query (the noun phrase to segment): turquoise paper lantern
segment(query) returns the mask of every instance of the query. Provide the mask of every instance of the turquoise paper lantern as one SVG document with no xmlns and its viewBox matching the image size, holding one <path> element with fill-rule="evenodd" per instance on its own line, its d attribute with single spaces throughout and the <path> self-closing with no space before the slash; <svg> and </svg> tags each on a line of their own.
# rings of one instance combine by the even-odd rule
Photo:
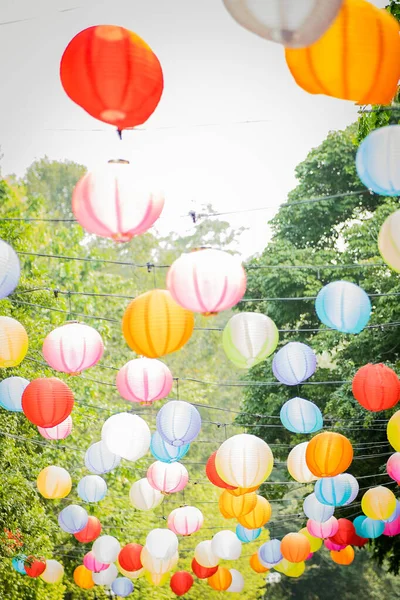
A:
<svg viewBox="0 0 400 600">
<path fill-rule="evenodd" d="M 30 382 L 26 379 L 18 376 L 14 376 L 5 379 L 0 382 L 0 406 L 9 411 L 16 412 L 22 412 L 22 395 L 25 389 Z"/>
<path fill-rule="evenodd" d="M 385 196 L 400 196 L 400 125 L 388 125 L 374 130 L 363 140 L 358 149 L 356 157 L 356 166 L 358 174 L 362 182 L 367 188 L 372 190 L 376 193 Z"/>
<path fill-rule="evenodd" d="M 179 461 L 186 455 L 190 448 L 190 444 L 186 444 L 182 446 L 173 446 L 165 441 L 157 430 L 152 436 L 150 446 L 150 450 L 153 456 L 158 460 L 165 463 L 170 463 L 174 462 Z"/>
<path fill-rule="evenodd" d="M 25 555 L 21 555 L 14 557 L 12 560 L 12 566 L 16 572 L 22 575 L 26 575 L 27 574 L 25 568 L 25 562 L 27 558 Z"/>
<path fill-rule="evenodd" d="M 352 494 L 352 488 L 349 480 L 341 475 L 338 475 L 333 477 L 325 477 L 320 479 L 315 483 L 314 490 L 315 495 L 318 501 L 326 505 L 336 507 L 345 505 L 351 496 Z"/>
<path fill-rule="evenodd" d="M 107 492 L 107 485 L 104 479 L 97 475 L 91 475 L 83 477 L 79 482 L 77 489 L 79 497 L 86 502 L 98 502 L 102 500 L 106 496 Z"/>
<path fill-rule="evenodd" d="M 248 529 L 240 524 L 239 523 L 236 527 L 236 534 L 239 540 L 244 543 L 248 543 L 253 541 L 257 539 L 260 535 L 262 531 L 262 529 L 261 528 L 253 529 Z"/>
<path fill-rule="evenodd" d="M 383 534 L 385 527 L 385 523 L 380 520 L 376 520 L 366 517 L 360 525 L 359 528 L 361 532 L 361 537 L 374 539 L 381 536 Z"/>
<path fill-rule="evenodd" d="M 360 515 L 353 520 L 353 524 L 355 528 L 357 536 L 364 537 L 361 532 L 361 528 L 363 523 L 366 519 L 367 517 L 363 515 Z"/>
<path fill-rule="evenodd" d="M 315 306 L 318 317 L 324 325 L 332 329 L 345 333 L 350 333 L 355 334 L 359 333 L 364 329 L 368 322 L 371 314 L 371 303 L 369 298 L 365 291 L 360 287 L 353 283 L 345 281 L 336 281 L 328 284 L 321 289 L 316 298 Z"/>
<path fill-rule="evenodd" d="M 320 430 L 323 426 L 323 419 L 320 409 L 313 403 L 300 397 L 295 397 L 284 404 L 281 409 L 280 414 L 280 419 L 284 427 L 288 430 L 295 433 L 313 433 Z"/>
</svg>

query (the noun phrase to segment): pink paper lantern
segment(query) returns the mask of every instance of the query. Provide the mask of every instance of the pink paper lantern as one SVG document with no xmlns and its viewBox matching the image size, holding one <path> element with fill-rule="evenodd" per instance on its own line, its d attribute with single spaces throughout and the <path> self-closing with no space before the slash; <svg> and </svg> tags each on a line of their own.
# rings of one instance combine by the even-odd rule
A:
<svg viewBox="0 0 400 600">
<path fill-rule="evenodd" d="M 392 479 L 400 484 L 400 452 L 396 452 L 390 456 L 387 462 L 387 472 L 390 478 L 392 478 Z"/>
<path fill-rule="evenodd" d="M 200 250 L 181 255 L 171 266 L 167 274 L 167 286 L 174 300 L 183 307 L 193 312 L 197 312 L 207 316 L 216 314 L 221 311 L 229 309 L 238 303 L 244 295 L 246 288 L 246 275 L 239 258 L 223 251 L 211 249 L 200 249 Z"/>
<path fill-rule="evenodd" d="M 306 558 L 305 560 L 311 560 L 314 554 L 313 552 L 310 552 Z"/>
<path fill-rule="evenodd" d="M 383 533 L 383 535 L 391 537 L 395 536 L 400 534 L 400 516 L 393 520 L 395 521 L 385 523 L 385 527 Z"/>
<path fill-rule="evenodd" d="M 67 438 L 71 434 L 73 426 L 72 417 L 69 415 L 66 419 L 59 424 L 51 428 L 43 428 L 38 425 L 38 431 L 45 439 L 50 440 L 61 440 Z"/>
<path fill-rule="evenodd" d="M 98 573 L 102 571 L 107 569 L 110 565 L 99 561 L 96 559 L 94 554 L 91 550 L 84 556 L 83 560 L 83 564 L 86 568 L 92 572 Z"/>
<path fill-rule="evenodd" d="M 340 545 L 335 543 L 328 539 L 325 539 L 324 542 L 325 547 L 329 550 L 332 551 L 339 551 L 345 548 L 347 546 L 345 545 Z"/>
<path fill-rule="evenodd" d="M 117 374 L 116 383 L 120 395 L 125 399 L 131 402 L 139 402 L 142 404 L 151 404 L 157 400 L 165 398 L 171 391 L 173 383 L 173 378 L 170 370 L 164 363 L 157 359 L 139 358 L 130 361 L 123 366 Z"/>
<path fill-rule="evenodd" d="M 307 529 L 310 534 L 315 537 L 323 539 L 331 537 L 335 535 L 339 529 L 339 525 L 337 519 L 333 516 L 326 521 L 322 523 L 320 523 L 311 519 L 307 520 Z"/>
<path fill-rule="evenodd" d="M 171 494 L 183 490 L 188 483 L 189 477 L 187 469 L 180 462 L 166 463 L 155 461 L 149 468 L 147 472 L 147 479 L 150 485 L 155 489 L 165 494 Z"/>
<path fill-rule="evenodd" d="M 44 341 L 42 351 L 46 362 L 55 370 L 73 375 L 77 375 L 81 372 L 95 365 L 102 357 L 104 350 L 104 345 L 100 334 L 93 328 L 85 324 L 74 322 L 67 322 L 67 323 L 55 329 L 48 334 Z"/>
<path fill-rule="evenodd" d="M 151 186 L 146 186 L 140 173 L 131 166 L 128 161 L 111 161 L 97 170 L 86 174 L 79 181 L 74 189 L 72 199 L 72 210 L 77 220 L 86 231 L 119 242 L 125 242 L 150 229 L 162 212 L 164 204 L 164 197 L 160 194 L 151 194 Z"/>
<path fill-rule="evenodd" d="M 203 514 L 198 508 L 191 506 L 184 506 L 174 510 L 168 515 L 167 527 L 177 535 L 188 536 L 198 531 L 202 527 L 204 520 Z"/>
</svg>

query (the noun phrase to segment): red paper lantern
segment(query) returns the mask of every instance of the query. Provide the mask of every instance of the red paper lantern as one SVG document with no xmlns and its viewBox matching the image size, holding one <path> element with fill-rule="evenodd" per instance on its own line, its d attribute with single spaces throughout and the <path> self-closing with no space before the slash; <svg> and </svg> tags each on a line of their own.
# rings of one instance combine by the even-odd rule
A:
<svg viewBox="0 0 400 600">
<path fill-rule="evenodd" d="M 346 546 L 351 544 L 353 538 L 356 534 L 354 525 L 350 520 L 343 518 L 339 518 L 338 523 L 339 527 L 335 535 L 329 538 L 328 539 L 334 543 L 342 546 Z"/>
<path fill-rule="evenodd" d="M 28 420 L 40 427 L 47 428 L 52 428 L 64 421 L 70 414 L 73 408 L 74 402 L 74 398 L 72 390 L 62 381 L 54 377 L 49 378 L 39 378 L 31 381 L 25 389 L 22 396 L 22 408 L 24 413 Z"/>
<path fill-rule="evenodd" d="M 361 548 L 362 547 L 370 540 L 368 538 L 364 538 L 355 533 L 351 540 L 350 545 L 353 546 Z"/>
<path fill-rule="evenodd" d="M 216 450 L 214 453 L 212 453 L 207 462 L 205 467 L 206 475 L 210 482 L 214 485 L 220 488 L 223 488 L 228 490 L 232 490 L 236 489 L 235 486 L 232 486 L 223 481 L 217 472 L 215 465 L 215 459 L 217 452 Z"/>
<path fill-rule="evenodd" d="M 72 100 L 97 119 L 115 126 L 120 130 L 134 127 L 143 123 L 151 116 L 158 104 L 163 91 L 163 73 L 158 59 L 149 46 L 136 34 L 122 27 L 106 25 L 91 26 L 77 34 L 70 42 L 63 54 L 60 67 L 61 82 L 66 93 Z"/>
<path fill-rule="evenodd" d="M 368 364 L 360 368 L 354 376 L 352 384 L 352 392 L 357 401 L 367 410 L 374 412 L 390 409 L 396 405 L 400 398 L 400 382 L 398 376 L 393 370 L 381 363 L 377 364 Z"/>
<path fill-rule="evenodd" d="M 214 567 L 209 567 L 211 568 L 204 567 L 197 562 L 195 558 L 193 558 L 191 565 L 192 570 L 195 575 L 200 579 L 206 579 L 216 573 L 218 569 L 218 565 Z"/>
<path fill-rule="evenodd" d="M 40 576 L 44 572 L 46 568 L 46 562 L 35 558 L 33 556 L 29 556 L 26 560 L 24 564 L 25 570 L 27 575 L 32 578 L 36 578 Z"/>
<path fill-rule="evenodd" d="M 89 516 L 88 522 L 86 526 L 79 532 L 74 534 L 74 536 L 79 542 L 84 543 L 89 543 L 95 540 L 100 534 L 102 530 L 101 524 L 98 518 L 93 516 Z"/>
<path fill-rule="evenodd" d="M 120 552 L 118 558 L 119 563 L 122 568 L 127 571 L 131 572 L 140 570 L 143 566 L 140 558 L 143 547 L 142 545 L 135 543 L 130 543 L 123 547 Z"/>
<path fill-rule="evenodd" d="M 174 573 L 170 581 L 170 586 L 172 591 L 178 596 L 183 596 L 189 591 L 193 584 L 193 578 L 191 574 L 185 571 L 179 571 Z"/>
</svg>

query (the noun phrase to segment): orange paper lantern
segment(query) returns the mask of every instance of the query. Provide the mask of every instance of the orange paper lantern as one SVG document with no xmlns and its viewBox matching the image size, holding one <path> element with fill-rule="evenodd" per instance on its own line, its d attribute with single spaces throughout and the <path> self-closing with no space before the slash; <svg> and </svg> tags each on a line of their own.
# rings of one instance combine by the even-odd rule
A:
<svg viewBox="0 0 400 600">
<path fill-rule="evenodd" d="M 87 569 L 84 565 L 80 565 L 75 569 L 73 574 L 73 578 L 77 586 L 83 589 L 90 589 L 94 587 L 94 583 L 91 571 Z"/>
<path fill-rule="evenodd" d="M 48 378 L 39 378 L 31 381 L 25 389 L 22 396 L 22 408 L 24 413 L 28 420 L 38 426 L 45 428 L 52 428 L 64 421 L 70 414 L 73 408 L 74 402 L 74 397 L 71 389 L 62 381 L 54 377 Z"/>
<path fill-rule="evenodd" d="M 228 493 L 232 494 L 234 496 L 239 496 L 253 492 L 259 489 L 259 485 L 256 486 L 248 488 L 238 487 L 233 489 L 227 488 Z"/>
<path fill-rule="evenodd" d="M 351 564 L 353 562 L 355 553 L 352 546 L 348 545 L 343 549 L 339 551 L 330 551 L 330 555 L 333 561 L 337 564 L 346 566 Z"/>
<path fill-rule="evenodd" d="M 332 477 L 342 473 L 350 466 L 353 458 L 353 449 L 349 440 L 344 436 L 338 433 L 332 432 L 323 432 L 313 437 L 309 442 L 306 451 L 306 462 L 309 469 L 316 477 Z"/>
<path fill-rule="evenodd" d="M 219 567 L 215 574 L 208 578 L 208 583 L 214 590 L 219 591 L 224 591 L 228 589 L 232 582 L 232 575 L 229 570 L 223 567 Z"/>
<path fill-rule="evenodd" d="M 257 573 L 265 573 L 269 571 L 269 569 L 261 564 L 258 557 L 258 553 L 256 552 L 251 556 L 249 560 L 250 565 L 251 569 Z"/>
<path fill-rule="evenodd" d="M 311 547 L 310 542 L 307 537 L 300 533 L 289 533 L 283 537 L 281 543 L 280 550 L 283 556 L 287 560 L 292 563 L 299 563 L 305 560 L 311 551 Z"/>
<path fill-rule="evenodd" d="M 261 527 L 269 521 L 271 517 L 272 511 L 270 503 L 262 496 L 256 495 L 257 501 L 255 506 L 253 510 L 247 514 L 242 516 L 238 517 L 238 522 L 243 526 L 249 529 L 256 529 Z"/>
<path fill-rule="evenodd" d="M 255 507 L 257 503 L 257 496 L 254 492 L 238 496 L 234 496 L 226 490 L 221 493 L 219 500 L 219 508 L 221 513 L 224 518 L 238 518 L 251 512 Z"/>
</svg>

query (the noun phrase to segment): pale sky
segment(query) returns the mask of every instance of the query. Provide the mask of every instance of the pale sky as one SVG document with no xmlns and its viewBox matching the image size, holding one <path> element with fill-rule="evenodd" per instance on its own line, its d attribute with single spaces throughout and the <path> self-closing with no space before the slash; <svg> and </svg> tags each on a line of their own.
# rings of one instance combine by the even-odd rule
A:
<svg viewBox="0 0 400 600">
<path fill-rule="evenodd" d="M 283 49 L 280 45 L 265 41 L 240 27 L 228 14 L 221 0 L 34 0 L 0 0 L 0 70 L 2 83 L 0 121 L 0 143 L 4 157 L 1 164 L 3 174 L 15 173 L 20 177 L 34 159 L 47 155 L 52 159 L 69 159 L 93 167 L 111 158 L 127 158 L 138 167 L 138 176 L 149 176 L 166 194 L 166 206 L 160 228 L 161 232 L 190 230 L 190 220 L 179 216 L 210 202 L 218 212 L 279 205 L 295 185 L 294 168 L 332 130 L 343 128 L 356 119 L 357 109 L 352 103 L 308 94 L 296 86 L 286 66 Z M 95 24 L 117 24 L 132 30 L 150 45 L 160 60 L 164 72 L 165 90 L 157 110 L 145 125 L 146 131 L 126 132 L 121 143 L 112 127 L 92 118 L 66 96 L 59 81 L 59 61 L 68 42 L 82 29 Z M 263 250 L 268 240 L 268 220 L 277 208 L 266 211 L 228 217 L 233 227 L 246 226 L 250 230 L 242 236 L 240 252 L 245 256 Z M 385 0 L 374 0 L 376 6 L 385 6 Z M 242 121 L 262 121 L 249 124 Z"/>
</svg>

